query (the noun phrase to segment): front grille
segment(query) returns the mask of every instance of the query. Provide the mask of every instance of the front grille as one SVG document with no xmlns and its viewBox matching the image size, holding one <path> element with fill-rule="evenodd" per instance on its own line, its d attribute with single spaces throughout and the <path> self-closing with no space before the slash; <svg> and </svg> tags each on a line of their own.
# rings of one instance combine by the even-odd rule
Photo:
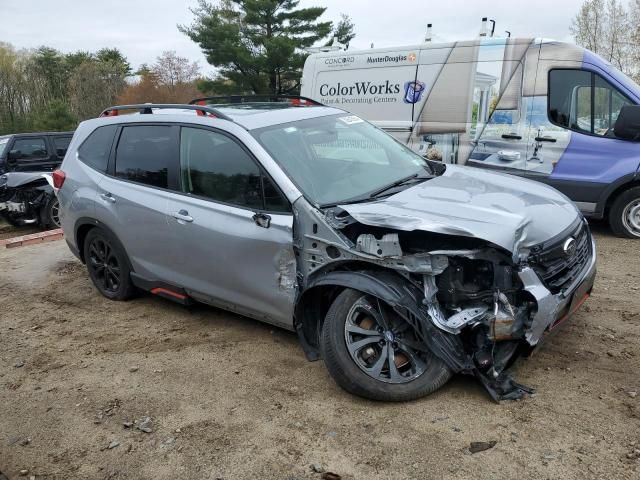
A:
<svg viewBox="0 0 640 480">
<path fill-rule="evenodd" d="M 544 244 L 532 249 L 531 263 L 533 268 L 540 277 L 545 285 L 553 294 L 557 294 L 570 285 L 576 277 L 590 260 L 593 255 L 591 237 L 588 227 L 582 221 L 580 226 L 570 234 L 555 242 Z M 571 255 L 566 254 L 564 248 L 566 241 L 572 237 L 576 240 L 575 252 Z"/>
</svg>

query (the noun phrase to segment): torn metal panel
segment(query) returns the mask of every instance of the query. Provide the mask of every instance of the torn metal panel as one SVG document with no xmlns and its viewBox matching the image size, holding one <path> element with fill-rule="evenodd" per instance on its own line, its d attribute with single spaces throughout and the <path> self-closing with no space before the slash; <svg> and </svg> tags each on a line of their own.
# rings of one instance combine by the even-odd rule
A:
<svg viewBox="0 0 640 480">
<path fill-rule="evenodd" d="M 381 258 L 388 257 L 401 257 L 403 253 L 399 243 L 398 233 L 391 233 L 389 234 L 385 234 L 381 239 L 377 239 L 374 234 L 362 234 L 357 238 L 356 249 L 359 251 L 373 255 Z"/>
<path fill-rule="evenodd" d="M 511 176 L 453 165 L 449 165 L 442 175 L 404 190 L 387 198 L 373 202 L 339 205 L 355 219 L 362 224 L 405 231 L 421 230 L 430 232 L 479 238 L 512 252 L 541 243 L 558 235 L 574 223 L 578 215 L 577 209 L 567 197 L 550 187 Z"/>
</svg>

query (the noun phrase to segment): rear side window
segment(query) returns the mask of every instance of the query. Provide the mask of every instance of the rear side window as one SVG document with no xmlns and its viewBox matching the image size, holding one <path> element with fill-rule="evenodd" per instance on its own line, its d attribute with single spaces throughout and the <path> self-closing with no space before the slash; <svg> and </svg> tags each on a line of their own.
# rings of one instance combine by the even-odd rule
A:
<svg viewBox="0 0 640 480">
<path fill-rule="evenodd" d="M 39 138 L 29 138 L 17 139 L 12 146 L 10 153 L 13 159 L 25 160 L 40 159 L 47 156 L 47 150 L 44 138 Z"/>
<path fill-rule="evenodd" d="M 83 143 L 78 150 L 78 157 L 82 162 L 95 169 L 104 173 L 107 169 L 108 161 L 113 141 L 117 126 L 113 125 L 100 127 L 93 131 Z"/>
<path fill-rule="evenodd" d="M 181 131 L 181 147 L 180 151 L 181 181 L 183 192 L 242 207 L 268 210 L 276 212 L 290 211 L 286 200 L 249 154 L 236 142 L 223 134 L 201 129 L 184 127 Z"/>
<path fill-rule="evenodd" d="M 172 153 L 171 127 L 167 126 L 128 126 L 123 128 L 116 151 L 115 166 L 115 175 L 120 178 L 160 188 L 168 188 L 168 172 Z"/>
<path fill-rule="evenodd" d="M 54 146 L 56 151 L 56 155 L 62 159 L 66 153 L 72 137 L 53 137 Z"/>
</svg>

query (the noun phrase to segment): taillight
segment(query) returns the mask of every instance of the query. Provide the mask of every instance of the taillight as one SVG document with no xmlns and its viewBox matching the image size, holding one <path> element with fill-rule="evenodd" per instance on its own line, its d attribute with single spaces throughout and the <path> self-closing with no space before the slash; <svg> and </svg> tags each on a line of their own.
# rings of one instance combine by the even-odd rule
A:
<svg viewBox="0 0 640 480">
<path fill-rule="evenodd" d="M 62 187 L 66 177 L 66 175 L 64 171 L 57 169 L 59 170 L 54 170 L 52 175 L 54 188 L 59 189 Z"/>
</svg>

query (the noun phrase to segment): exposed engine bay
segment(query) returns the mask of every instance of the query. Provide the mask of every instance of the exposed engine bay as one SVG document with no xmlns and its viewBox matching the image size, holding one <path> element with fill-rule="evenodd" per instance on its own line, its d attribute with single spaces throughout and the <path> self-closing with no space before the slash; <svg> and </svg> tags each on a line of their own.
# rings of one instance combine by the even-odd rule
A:
<svg viewBox="0 0 640 480">
<path fill-rule="evenodd" d="M 582 219 L 560 239 L 526 250 L 529 254 L 515 262 L 513 252 L 477 238 L 415 230 L 405 231 L 361 224 L 339 206 L 324 211 L 325 225 L 314 223 L 307 225 L 305 211 L 297 212 L 303 232 L 296 232 L 296 244 L 300 258 L 299 280 L 305 290 L 324 285 L 338 284 L 368 293 L 384 301 L 415 330 L 417 339 L 454 371 L 476 376 L 494 400 L 517 399 L 534 392 L 531 388 L 516 383 L 507 370 L 519 355 L 528 355 L 551 325 L 567 317 L 576 306 L 575 295 L 563 295 L 574 290 L 587 273 L 595 275 L 595 256 L 590 234 Z M 308 357 L 314 358 L 314 332 L 299 323 L 297 327 Z M 568 238 L 575 246 L 569 257 L 563 249 Z M 593 283 L 592 278 L 578 295 L 587 297 Z M 375 349 L 369 349 L 368 354 L 375 355 Z M 396 355 L 396 368 L 401 366 Z"/>
<path fill-rule="evenodd" d="M 0 216 L 13 226 L 37 225 L 43 228 L 59 227 L 59 222 L 57 202 L 54 192 L 50 173 L 34 172 L 8 172 L 0 176 Z"/>
</svg>

